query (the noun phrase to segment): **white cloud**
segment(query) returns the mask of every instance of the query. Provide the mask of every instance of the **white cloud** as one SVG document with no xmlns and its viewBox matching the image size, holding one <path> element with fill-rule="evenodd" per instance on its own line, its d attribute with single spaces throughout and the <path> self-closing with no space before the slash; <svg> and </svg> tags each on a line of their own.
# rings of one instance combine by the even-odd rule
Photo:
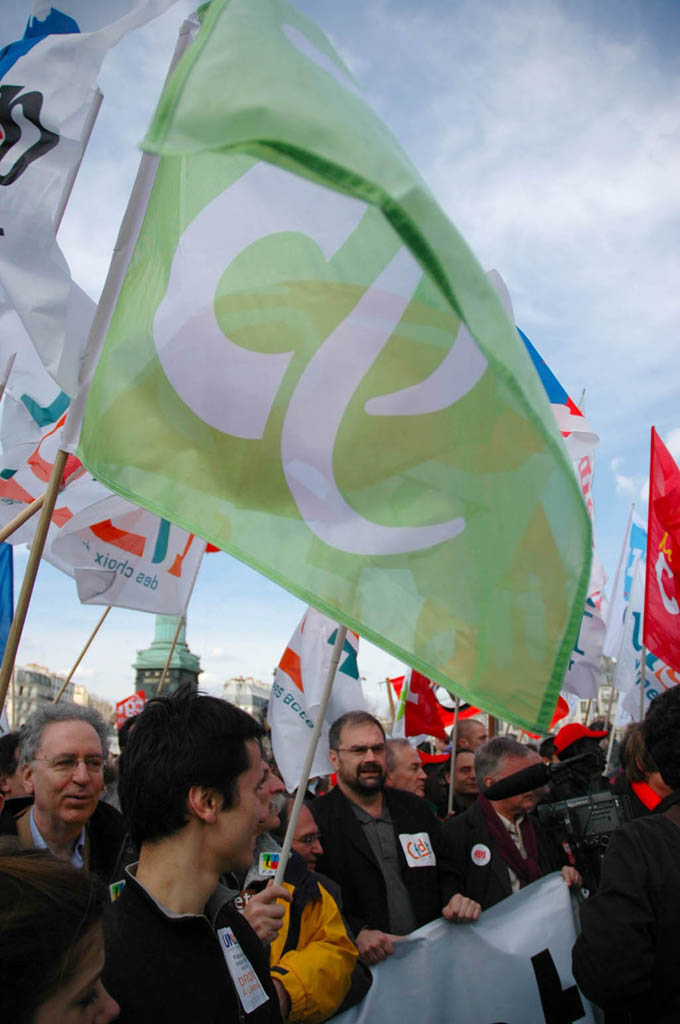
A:
<svg viewBox="0 0 680 1024">
<path fill-rule="evenodd" d="M 610 467 L 615 480 L 615 484 L 617 493 L 631 496 L 635 495 L 640 486 L 640 482 L 639 478 L 621 473 L 620 468 L 625 460 L 621 457 L 614 457 L 610 463 Z"/>
</svg>

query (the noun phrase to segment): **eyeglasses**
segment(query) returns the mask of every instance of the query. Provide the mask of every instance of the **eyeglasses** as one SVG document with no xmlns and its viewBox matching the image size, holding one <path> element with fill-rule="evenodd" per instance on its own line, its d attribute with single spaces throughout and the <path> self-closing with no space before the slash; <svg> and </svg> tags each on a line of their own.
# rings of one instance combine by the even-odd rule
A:
<svg viewBox="0 0 680 1024">
<path fill-rule="evenodd" d="M 335 748 L 336 752 L 343 752 L 348 753 L 353 756 L 364 757 L 369 751 L 375 755 L 381 755 L 385 753 L 386 747 L 384 742 L 379 744 L 373 745 L 352 746 L 348 748 Z"/>
<path fill-rule="evenodd" d="M 294 840 L 297 843 L 301 843 L 305 845 L 310 846 L 317 842 L 321 840 L 321 834 L 319 832 L 307 835 Z"/>
<path fill-rule="evenodd" d="M 42 761 L 46 763 L 48 767 L 58 773 L 65 775 L 70 774 L 74 774 L 79 764 L 83 763 L 88 773 L 93 775 L 102 773 L 104 764 L 104 758 L 97 756 L 87 756 L 83 758 L 79 758 L 74 755 L 62 755 L 52 758 L 35 758 L 34 761 Z"/>
</svg>

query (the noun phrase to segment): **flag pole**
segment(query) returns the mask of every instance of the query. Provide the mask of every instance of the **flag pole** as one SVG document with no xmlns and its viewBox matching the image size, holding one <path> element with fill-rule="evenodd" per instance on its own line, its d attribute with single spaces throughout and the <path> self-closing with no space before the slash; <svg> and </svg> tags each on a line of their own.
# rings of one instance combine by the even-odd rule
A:
<svg viewBox="0 0 680 1024">
<path fill-rule="evenodd" d="M 604 774 L 607 775 L 611 767 L 611 763 L 613 751 L 613 746 L 615 730 L 612 725 L 607 746 L 607 754 Z"/>
<path fill-rule="evenodd" d="M 5 541 L 29 519 L 41 509 L 45 501 L 46 493 L 45 492 L 26 506 L 8 523 L 0 530 L 0 543 Z"/>
<path fill-rule="evenodd" d="M 30 549 L 29 557 L 0 669 L 0 712 L 4 705 L 12 672 L 40 562 L 62 478 L 66 465 L 67 453 L 60 449 L 56 454 L 40 517 Z"/>
<path fill-rule="evenodd" d="M 645 711 L 645 695 L 646 673 L 646 648 L 644 644 L 641 647 L 641 671 L 640 682 L 641 686 L 640 703 L 640 722 L 644 721 Z"/>
<path fill-rule="evenodd" d="M 316 719 L 310 739 L 308 751 L 288 823 L 279 862 L 274 880 L 275 884 L 280 885 L 283 879 L 286 865 L 290 852 L 301 807 L 303 803 L 311 770 L 326 712 L 341 653 L 344 646 L 347 630 L 346 626 L 339 626 L 332 652 L 325 685 L 319 707 L 316 713 Z"/>
<path fill-rule="evenodd" d="M 386 676 L 385 682 L 387 689 L 390 711 L 391 720 L 390 735 L 393 731 L 395 718 L 395 707 L 394 698 L 392 690 L 392 686 L 390 678 Z"/>
<path fill-rule="evenodd" d="M 447 813 L 451 814 L 453 805 L 455 762 L 458 742 L 459 722 L 460 696 L 455 696 L 454 719 L 451 735 L 451 750 L 450 771 Z"/>
<path fill-rule="evenodd" d="M 81 652 L 69 673 L 52 702 L 53 704 L 57 704 L 61 698 L 79 665 L 93 640 L 108 614 L 111 610 L 111 606 L 107 606 L 89 637 Z"/>
<path fill-rule="evenodd" d="M 169 671 L 171 660 L 175 650 L 176 645 L 182 625 L 185 620 L 185 615 L 183 614 L 179 619 L 167 659 L 163 670 L 156 695 L 157 696 L 161 694 Z"/>
</svg>

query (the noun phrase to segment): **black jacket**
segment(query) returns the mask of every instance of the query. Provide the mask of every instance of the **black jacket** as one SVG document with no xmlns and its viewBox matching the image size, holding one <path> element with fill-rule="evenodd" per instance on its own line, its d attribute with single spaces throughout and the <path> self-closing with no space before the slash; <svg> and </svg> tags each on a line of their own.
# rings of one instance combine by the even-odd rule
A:
<svg viewBox="0 0 680 1024">
<path fill-rule="evenodd" d="M 446 822 L 442 827 L 454 872 L 456 890 L 478 902 L 483 909 L 490 907 L 513 893 L 506 862 L 495 852 L 486 818 L 481 808 L 476 802 L 470 809 Z M 536 833 L 539 864 L 545 874 L 558 869 L 565 863 L 555 845 L 533 817 L 532 819 Z M 480 845 L 489 850 L 491 856 L 486 862 L 484 857 L 473 861 L 472 852 L 475 847 Z"/>
<path fill-rule="evenodd" d="M 103 977 L 105 987 L 121 1006 L 119 1024 L 188 1024 L 195 1021 L 201 1024 L 235 1024 L 280 1024 L 279 1002 L 270 975 L 267 953 L 243 916 L 229 903 L 220 901 L 212 921 L 202 915 L 168 916 L 128 872 L 122 896 L 110 907 L 105 920 L 106 961 Z M 231 928 L 269 998 L 251 1013 L 243 1013 L 215 931 L 224 927 Z"/>
<path fill-rule="evenodd" d="M 389 932 L 388 906 L 384 878 L 360 824 L 347 798 L 338 787 L 312 802 L 311 809 L 320 831 L 324 852 L 317 864 L 319 871 L 336 881 L 341 887 L 344 914 L 355 936 L 365 927 Z M 417 928 L 436 918 L 455 891 L 452 871 L 442 837 L 441 825 L 423 799 L 404 791 L 387 788 L 382 792 L 394 826 L 402 877 L 411 900 Z M 398 838 L 400 834 L 411 834 L 427 832 L 436 858 L 436 866 L 409 867 Z"/>
<path fill-rule="evenodd" d="M 678 923 L 680 919 L 680 827 L 664 813 L 671 804 L 671 813 L 678 813 L 680 794 L 676 793 L 664 801 L 654 813 L 627 823 L 613 833 L 607 845 L 598 892 L 580 907 L 582 931 L 573 949 L 573 974 L 582 991 L 607 1012 L 607 1019 L 642 1024 L 675 1024 L 680 1018 L 680 951 L 678 945 Z"/>
<path fill-rule="evenodd" d="M 86 826 L 85 866 L 107 884 L 122 879 L 125 867 L 137 860 L 137 850 L 127 834 L 123 816 L 115 808 L 99 801 L 92 816 Z M 16 837 L 20 847 L 30 849 L 33 844 L 25 818 L 34 799 L 30 796 L 7 801 L 0 822 L 0 834 L 11 835 Z M 19 818 L 22 823 L 18 826 Z"/>
</svg>

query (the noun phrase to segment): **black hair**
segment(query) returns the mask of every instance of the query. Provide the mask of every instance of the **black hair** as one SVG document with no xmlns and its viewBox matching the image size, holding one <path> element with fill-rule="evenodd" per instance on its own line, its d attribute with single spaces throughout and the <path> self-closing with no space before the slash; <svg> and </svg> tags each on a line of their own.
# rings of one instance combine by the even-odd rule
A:
<svg viewBox="0 0 680 1024">
<path fill-rule="evenodd" d="M 345 726 L 351 727 L 363 725 L 375 725 L 380 729 L 386 742 L 385 732 L 383 726 L 377 718 L 364 710 L 354 710 L 345 713 L 333 722 L 329 731 L 329 745 L 330 749 L 337 750 L 342 730 Z"/>
<path fill-rule="evenodd" d="M 20 736 L 19 732 L 9 732 L 0 737 L 0 778 L 13 775 L 17 768 L 18 764 L 18 749 Z"/>
<path fill-rule="evenodd" d="M 538 750 L 539 755 L 543 758 L 552 758 L 555 753 L 555 735 L 549 735 L 541 741 Z"/>
<path fill-rule="evenodd" d="M 246 741 L 250 739 L 260 740 L 265 731 L 254 718 L 241 709 L 221 699 L 199 693 L 186 683 L 173 694 L 152 699 L 137 717 L 120 762 L 119 797 L 134 841 L 139 845 L 175 834 L 187 824 L 186 800 L 190 789 L 195 786 L 212 788 L 221 794 L 226 810 L 235 805 L 239 776 L 248 769 L 249 763 Z"/>
<path fill-rule="evenodd" d="M 680 687 L 673 686 L 654 698 L 650 704 L 642 726 L 642 730 L 645 746 L 656 765 L 665 783 L 673 790 L 680 790 Z"/>
<path fill-rule="evenodd" d="M 118 737 L 119 751 L 123 751 L 128 741 L 130 732 L 137 721 L 138 715 L 134 715 L 124 720 L 118 732 Z"/>
</svg>

